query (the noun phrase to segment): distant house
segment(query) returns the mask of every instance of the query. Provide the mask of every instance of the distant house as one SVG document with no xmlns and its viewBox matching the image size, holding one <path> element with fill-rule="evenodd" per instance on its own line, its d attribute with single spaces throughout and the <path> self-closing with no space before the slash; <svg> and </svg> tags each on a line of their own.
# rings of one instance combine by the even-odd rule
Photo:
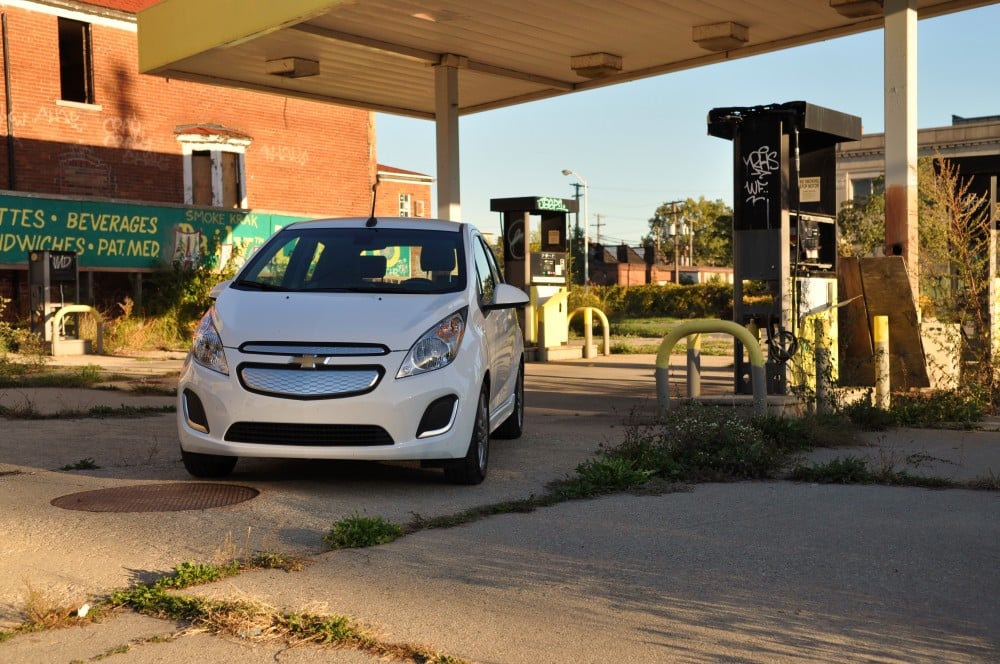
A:
<svg viewBox="0 0 1000 664">
<path fill-rule="evenodd" d="M 590 247 L 588 271 L 592 285 L 614 285 L 631 286 L 649 284 L 663 284 L 672 282 L 676 279 L 674 265 L 659 260 L 652 248 L 641 247 L 637 248 L 622 244 L 611 248 L 593 242 Z M 732 283 L 733 269 L 728 267 L 681 265 L 677 266 L 676 274 L 681 284 L 703 283 L 715 280 Z"/>
<path fill-rule="evenodd" d="M 379 185 L 377 190 L 375 210 L 377 215 L 386 216 L 415 217 L 433 217 L 437 216 L 431 206 L 431 190 L 434 180 L 432 176 L 381 164 L 378 164 L 377 169 Z"/>
</svg>

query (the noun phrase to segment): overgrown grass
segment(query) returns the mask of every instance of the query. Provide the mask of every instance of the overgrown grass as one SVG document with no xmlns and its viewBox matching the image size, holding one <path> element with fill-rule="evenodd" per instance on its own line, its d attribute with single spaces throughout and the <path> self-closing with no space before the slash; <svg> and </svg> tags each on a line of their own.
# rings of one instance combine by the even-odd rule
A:
<svg viewBox="0 0 1000 664">
<path fill-rule="evenodd" d="M 89 388 L 102 381 L 101 367 L 97 365 L 89 365 L 72 369 L 53 369 L 47 368 L 43 365 L 33 365 L 29 363 L 14 362 L 8 359 L 0 359 L 0 388 Z"/>
<path fill-rule="evenodd" d="M 899 426 L 928 428 L 942 426 L 947 426 L 971 429 L 981 420 L 989 406 L 988 399 L 972 386 L 957 390 L 929 392 L 914 394 L 893 394 L 889 409 L 879 408 L 873 404 L 870 393 L 857 400 L 842 407 L 841 412 L 862 429 L 869 431 L 880 431 Z"/>
</svg>

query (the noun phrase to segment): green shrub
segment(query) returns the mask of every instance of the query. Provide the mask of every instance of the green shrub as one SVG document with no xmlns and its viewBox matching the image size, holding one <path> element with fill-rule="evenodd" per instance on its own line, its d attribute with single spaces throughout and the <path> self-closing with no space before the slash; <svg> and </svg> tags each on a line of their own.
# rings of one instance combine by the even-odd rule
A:
<svg viewBox="0 0 1000 664">
<path fill-rule="evenodd" d="M 653 475 L 666 479 L 692 481 L 715 481 L 772 477 L 785 464 L 790 448 L 798 448 L 802 443 L 791 443 L 786 431 L 779 440 L 771 437 L 779 427 L 768 420 L 747 420 L 733 409 L 691 402 L 679 406 L 660 422 L 644 427 L 631 422 L 626 428 L 625 438 L 620 445 L 605 451 L 605 456 L 632 460 L 634 468 L 648 471 Z"/>
<path fill-rule="evenodd" d="M 714 282 L 702 284 L 680 285 L 673 284 L 632 286 L 592 286 L 588 289 L 578 286 L 570 287 L 569 310 L 582 306 L 593 306 L 602 310 L 609 318 L 618 319 L 630 317 L 669 317 L 686 319 L 697 318 L 707 318 L 732 319 L 733 289 L 729 284 Z"/>
</svg>

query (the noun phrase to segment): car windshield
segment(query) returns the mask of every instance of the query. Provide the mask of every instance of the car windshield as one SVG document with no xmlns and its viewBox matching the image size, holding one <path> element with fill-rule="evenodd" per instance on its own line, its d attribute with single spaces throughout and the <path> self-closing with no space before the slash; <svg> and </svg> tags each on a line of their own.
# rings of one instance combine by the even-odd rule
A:
<svg viewBox="0 0 1000 664">
<path fill-rule="evenodd" d="M 234 284 L 236 288 L 251 290 L 316 292 L 444 293 L 465 289 L 466 275 L 460 233 L 451 231 L 378 227 L 290 228 L 279 233 L 255 253 Z"/>
</svg>

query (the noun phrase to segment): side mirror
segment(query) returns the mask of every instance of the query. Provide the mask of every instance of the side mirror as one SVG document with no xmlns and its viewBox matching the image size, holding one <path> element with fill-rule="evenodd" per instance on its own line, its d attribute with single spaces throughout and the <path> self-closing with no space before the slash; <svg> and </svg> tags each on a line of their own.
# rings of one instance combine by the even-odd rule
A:
<svg viewBox="0 0 1000 664">
<path fill-rule="evenodd" d="M 487 311 L 496 309 L 513 308 L 526 306 L 529 302 L 529 296 L 523 291 L 509 284 L 504 283 L 496 285 L 494 293 L 493 301 L 482 308 Z"/>
<path fill-rule="evenodd" d="M 218 298 L 222 291 L 224 290 L 231 284 L 232 280 L 226 280 L 216 285 L 210 290 L 209 297 L 214 300 Z"/>
</svg>

